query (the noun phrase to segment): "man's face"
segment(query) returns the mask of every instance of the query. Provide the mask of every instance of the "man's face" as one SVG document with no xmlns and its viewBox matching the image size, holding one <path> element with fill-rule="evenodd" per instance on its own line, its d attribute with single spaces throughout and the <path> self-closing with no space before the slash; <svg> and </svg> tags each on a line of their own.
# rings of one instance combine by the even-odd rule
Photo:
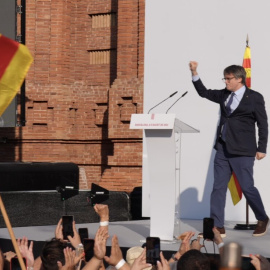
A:
<svg viewBox="0 0 270 270">
<path fill-rule="evenodd" d="M 226 85 L 226 89 L 230 91 L 234 92 L 241 88 L 243 86 L 242 79 L 240 78 L 236 78 L 235 79 L 234 74 L 224 74 L 224 80 Z"/>
</svg>

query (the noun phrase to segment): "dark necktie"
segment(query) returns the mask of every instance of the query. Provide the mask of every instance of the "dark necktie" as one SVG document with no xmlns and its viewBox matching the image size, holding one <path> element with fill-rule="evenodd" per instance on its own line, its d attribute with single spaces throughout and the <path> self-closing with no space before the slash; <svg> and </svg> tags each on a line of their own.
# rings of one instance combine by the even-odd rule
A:
<svg viewBox="0 0 270 270">
<path fill-rule="evenodd" d="M 231 111 L 231 106 L 233 102 L 233 99 L 235 95 L 235 93 L 231 93 L 231 95 L 226 105 L 226 107 L 225 107 L 228 114 L 229 115 L 231 114 L 232 110 Z M 226 141 L 226 123 L 227 125 L 226 121 L 223 126 L 222 131 L 221 137 L 223 141 Z"/>
<path fill-rule="evenodd" d="M 231 111 L 231 106 L 233 102 L 233 99 L 235 95 L 235 93 L 231 93 L 230 99 L 229 99 L 227 104 L 226 105 L 226 110 L 228 114 L 232 114 L 231 113 L 232 109 Z"/>
</svg>

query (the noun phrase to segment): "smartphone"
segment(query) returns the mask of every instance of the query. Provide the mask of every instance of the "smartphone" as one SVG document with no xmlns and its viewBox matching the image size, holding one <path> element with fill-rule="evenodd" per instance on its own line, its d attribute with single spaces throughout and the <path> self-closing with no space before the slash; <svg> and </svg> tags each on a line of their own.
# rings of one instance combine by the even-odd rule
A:
<svg viewBox="0 0 270 270">
<path fill-rule="evenodd" d="M 85 238 L 83 241 L 84 250 L 85 254 L 85 260 L 88 262 L 94 255 L 94 243 L 95 243 L 94 239 Z"/>
<path fill-rule="evenodd" d="M 213 240 L 214 238 L 213 228 L 214 226 L 214 219 L 212 218 L 204 218 L 203 221 L 203 238 L 206 239 Z"/>
<path fill-rule="evenodd" d="M 80 228 L 79 227 L 78 232 L 80 236 L 81 241 L 83 244 L 83 239 L 88 238 L 88 229 L 86 228 Z"/>
<path fill-rule="evenodd" d="M 21 269 L 18 258 L 17 257 L 13 257 L 12 259 L 11 257 L 10 264 L 10 270 L 21 270 Z M 23 257 L 23 260 L 26 267 L 27 268 L 26 262 L 26 258 Z"/>
<path fill-rule="evenodd" d="M 160 238 L 156 237 L 147 237 L 146 240 L 146 261 L 147 263 L 151 263 L 152 265 L 156 265 L 158 260 L 160 261 Z"/>
<path fill-rule="evenodd" d="M 72 237 L 74 236 L 73 229 L 73 216 L 69 215 L 64 215 L 66 216 L 62 216 L 62 223 L 63 236 L 64 240 L 68 240 L 67 236 L 70 235 Z"/>
</svg>

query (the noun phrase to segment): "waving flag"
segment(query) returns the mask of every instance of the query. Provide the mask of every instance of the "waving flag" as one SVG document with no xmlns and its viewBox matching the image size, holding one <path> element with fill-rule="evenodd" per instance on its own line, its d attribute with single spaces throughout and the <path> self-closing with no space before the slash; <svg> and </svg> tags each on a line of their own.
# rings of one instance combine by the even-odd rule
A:
<svg viewBox="0 0 270 270">
<path fill-rule="evenodd" d="M 251 86 L 251 54 L 250 47 L 248 45 L 248 36 L 247 39 L 247 43 L 246 48 L 244 53 L 244 57 L 242 66 L 243 66 L 246 72 L 246 86 L 250 88 Z"/>
<path fill-rule="evenodd" d="M 228 185 L 228 187 L 230 191 L 233 203 L 235 206 L 242 198 L 242 191 L 236 176 L 234 172 L 233 172 L 229 182 Z M 247 36 L 246 44 L 246 48 L 244 53 L 244 57 L 242 66 L 243 66 L 246 72 L 246 86 L 250 88 L 251 86 L 251 55 L 250 48 L 248 45 L 248 38 Z"/>
<path fill-rule="evenodd" d="M 32 56 L 26 46 L 8 38 L 0 34 L 0 117 L 9 105 L 19 90 L 23 82 L 33 60 Z"/>
</svg>

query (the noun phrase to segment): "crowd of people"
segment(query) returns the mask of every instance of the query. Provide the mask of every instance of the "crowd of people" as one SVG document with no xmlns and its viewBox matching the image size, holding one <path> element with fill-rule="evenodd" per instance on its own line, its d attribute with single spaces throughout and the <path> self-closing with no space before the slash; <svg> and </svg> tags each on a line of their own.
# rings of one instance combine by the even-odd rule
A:
<svg viewBox="0 0 270 270">
<path fill-rule="evenodd" d="M 68 241 L 64 241 L 62 226 L 62 218 L 58 223 L 55 230 L 55 237 L 45 243 L 40 255 L 34 259 L 33 248 L 33 241 L 29 242 L 27 238 L 17 239 L 17 244 L 21 254 L 26 260 L 27 270 L 56 270 L 60 269 L 65 270 L 103 270 L 108 269 L 115 270 L 148 270 L 152 269 L 163 270 L 194 270 L 221 269 L 221 267 L 231 267 L 229 269 L 241 269 L 241 266 L 237 265 L 232 266 L 233 260 L 230 259 L 226 253 L 226 247 L 219 231 L 214 226 L 213 231 L 214 234 L 213 243 L 219 250 L 219 258 L 214 260 L 201 251 L 204 246 L 200 236 L 195 237 L 195 232 L 185 232 L 182 236 L 182 240 L 178 251 L 170 258 L 165 258 L 162 251 L 160 253 L 160 260 L 158 260 L 156 265 L 147 264 L 146 257 L 147 252 L 146 247 L 133 247 L 128 250 L 125 260 L 116 235 L 113 235 L 111 241 L 111 250 L 110 254 L 106 254 L 106 244 L 109 237 L 109 210 L 107 205 L 103 204 L 97 204 L 93 207 L 100 218 L 100 225 L 95 235 L 93 253 L 92 258 L 87 261 L 85 259 L 85 254 L 82 248 L 82 240 L 76 228 L 75 222 L 73 222 L 73 236 L 68 236 Z M 252 264 L 256 270 L 263 270 L 270 269 L 270 264 L 268 260 L 262 256 L 258 255 L 250 255 Z M 0 253 L 0 270 L 5 270 L 10 269 L 10 261 L 17 255 L 13 252 Z M 226 260 L 232 265 L 226 265 Z"/>
</svg>

